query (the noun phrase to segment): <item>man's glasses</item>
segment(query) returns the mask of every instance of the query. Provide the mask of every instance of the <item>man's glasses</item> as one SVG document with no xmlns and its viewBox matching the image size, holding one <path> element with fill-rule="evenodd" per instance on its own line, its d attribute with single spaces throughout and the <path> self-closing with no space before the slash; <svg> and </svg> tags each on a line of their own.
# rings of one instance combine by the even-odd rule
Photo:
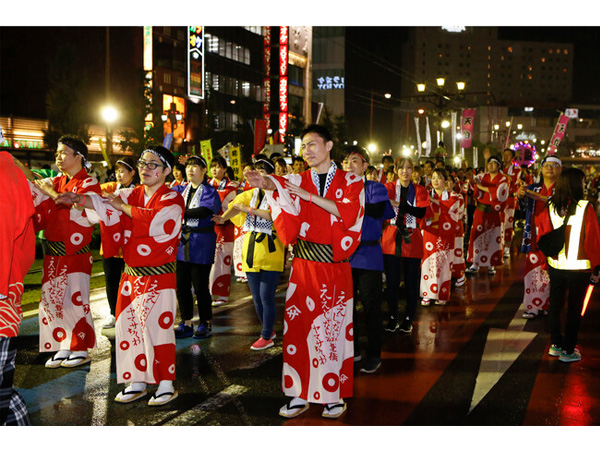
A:
<svg viewBox="0 0 600 450">
<path fill-rule="evenodd" d="M 558 168 L 559 166 L 559 164 L 553 163 L 548 163 L 541 166 L 544 168 Z"/>
<path fill-rule="evenodd" d="M 141 159 L 137 161 L 137 165 L 139 169 L 143 169 L 147 167 L 148 169 L 153 170 L 157 169 L 159 167 L 167 167 L 165 166 L 157 163 L 151 162 L 147 163 L 147 162 Z"/>
</svg>

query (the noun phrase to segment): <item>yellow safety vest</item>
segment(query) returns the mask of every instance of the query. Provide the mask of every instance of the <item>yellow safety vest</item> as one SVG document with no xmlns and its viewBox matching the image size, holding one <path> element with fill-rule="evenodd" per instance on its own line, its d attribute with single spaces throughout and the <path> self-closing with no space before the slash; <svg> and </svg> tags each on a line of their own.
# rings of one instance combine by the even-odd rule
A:
<svg viewBox="0 0 600 450">
<path fill-rule="evenodd" d="M 591 264 L 589 259 L 578 259 L 580 246 L 580 241 L 584 224 L 586 208 L 589 202 L 586 200 L 579 200 L 575 213 L 570 217 L 567 225 L 570 230 L 568 237 L 568 241 L 560 252 L 557 258 L 547 258 L 549 265 L 555 269 L 566 270 L 582 270 L 591 269 Z M 559 215 L 551 204 L 549 208 L 550 219 L 554 228 L 558 228 L 563 224 L 564 218 Z"/>
</svg>

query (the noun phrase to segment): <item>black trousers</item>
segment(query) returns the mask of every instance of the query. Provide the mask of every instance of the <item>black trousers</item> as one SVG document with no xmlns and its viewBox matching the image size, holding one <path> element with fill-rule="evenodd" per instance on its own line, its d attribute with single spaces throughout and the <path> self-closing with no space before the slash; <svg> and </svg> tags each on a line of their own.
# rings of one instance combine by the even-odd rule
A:
<svg viewBox="0 0 600 450">
<path fill-rule="evenodd" d="M 352 273 L 354 296 L 354 312 L 353 316 L 354 344 L 354 350 L 356 355 L 360 352 L 359 337 L 359 321 L 356 311 L 356 307 L 359 299 L 363 307 L 366 328 L 367 344 L 367 357 L 375 357 L 379 358 L 381 354 L 382 336 L 382 323 L 381 310 L 382 288 L 382 271 L 352 268 Z"/>
<path fill-rule="evenodd" d="M 103 258 L 103 267 L 105 275 L 106 291 L 107 298 L 110 308 L 111 314 L 115 316 L 117 300 L 120 282 L 125 263 L 123 258 L 115 257 Z"/>
<path fill-rule="evenodd" d="M 386 297 L 389 314 L 396 319 L 408 319 L 411 323 L 415 316 L 417 305 L 420 298 L 419 292 L 420 288 L 421 270 L 421 259 L 417 258 L 411 258 L 399 257 L 384 254 L 384 269 L 386 276 Z M 404 314 L 399 317 L 398 310 L 398 295 L 400 280 L 403 273 L 407 299 Z"/>
<path fill-rule="evenodd" d="M 577 338 L 581 322 L 581 311 L 583 306 L 583 302 L 590 279 L 591 271 L 560 270 L 549 267 L 550 285 L 549 314 L 549 325 L 551 337 L 551 343 L 561 348 L 569 354 L 573 352 L 577 342 Z M 561 313 L 566 300 L 567 302 L 567 314 L 564 338 L 561 329 Z"/>
<path fill-rule="evenodd" d="M 209 288 L 209 276 L 212 264 L 198 264 L 180 261 L 176 261 L 177 296 L 179 308 L 182 320 L 191 320 L 193 317 L 193 302 L 192 287 L 195 292 L 200 320 L 200 322 L 206 322 L 212 320 L 212 299 Z"/>
</svg>

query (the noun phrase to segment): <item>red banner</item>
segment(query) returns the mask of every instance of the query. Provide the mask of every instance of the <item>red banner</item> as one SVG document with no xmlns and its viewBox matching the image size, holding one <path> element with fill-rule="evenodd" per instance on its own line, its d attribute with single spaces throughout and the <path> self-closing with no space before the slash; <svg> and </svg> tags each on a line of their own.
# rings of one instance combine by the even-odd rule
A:
<svg viewBox="0 0 600 450">
<path fill-rule="evenodd" d="M 561 141 L 566 133 L 566 130 L 569 119 L 569 117 L 562 113 L 561 113 L 558 120 L 551 140 L 548 146 L 548 154 L 553 155 L 556 151 Z"/>
<path fill-rule="evenodd" d="M 254 155 L 258 154 L 264 148 L 266 136 L 267 128 L 267 124 L 266 120 L 255 119 L 254 124 Z"/>
<path fill-rule="evenodd" d="M 461 144 L 461 148 L 470 148 L 472 145 L 472 140 L 474 127 L 474 123 L 475 109 L 464 109 L 462 112 L 462 116 L 461 131 L 462 137 Z"/>
</svg>

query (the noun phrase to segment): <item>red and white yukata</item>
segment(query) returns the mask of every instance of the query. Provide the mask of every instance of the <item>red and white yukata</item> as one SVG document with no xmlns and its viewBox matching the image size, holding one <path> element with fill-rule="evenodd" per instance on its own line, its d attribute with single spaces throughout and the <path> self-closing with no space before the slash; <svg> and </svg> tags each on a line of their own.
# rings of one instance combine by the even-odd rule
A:
<svg viewBox="0 0 600 450">
<path fill-rule="evenodd" d="M 465 199 L 462 194 L 454 192 L 454 195 L 457 195 L 459 204 L 457 212 L 458 220 L 455 225 L 455 232 L 453 253 L 452 278 L 456 279 L 460 279 L 464 274 L 466 266 L 464 252 L 464 243 L 466 211 Z"/>
<path fill-rule="evenodd" d="M 231 269 L 233 261 L 233 250 L 235 234 L 233 222 L 228 221 L 223 224 L 215 224 L 215 230 L 217 237 L 215 255 L 215 260 L 209 276 L 209 282 L 211 295 L 221 297 L 229 297 L 231 285 Z M 219 181 L 213 178 L 207 182 L 216 189 L 220 197 L 222 206 L 219 215 L 221 215 L 227 210 L 229 203 L 236 197 L 238 184 L 237 182 L 231 181 L 226 177 Z"/>
<path fill-rule="evenodd" d="M 284 187 L 286 181 L 298 185 L 314 195 L 318 195 L 320 181 L 315 171 L 311 170 L 282 177 L 270 176 L 277 186 L 277 191 L 266 191 L 278 236 L 285 245 L 295 244 L 294 254 L 285 304 L 283 347 L 282 389 L 286 396 L 303 398 L 309 402 L 324 404 L 337 403 L 340 399 L 351 397 L 353 390 L 353 289 L 351 267 L 348 260 L 359 245 L 364 212 L 364 183 L 361 177 L 339 170 L 333 163 L 329 170 L 325 186 L 324 197 L 336 202 L 341 220 L 316 205 L 291 195 Z M 316 252 L 324 251 L 331 262 L 322 262 L 306 259 L 307 255 L 300 251 L 308 246 L 317 247 Z"/>
<path fill-rule="evenodd" d="M 504 174 L 499 173 L 492 179 L 489 173 L 475 176 L 480 179 L 483 186 L 488 188 L 490 193 L 479 190 L 478 185 L 474 183 L 474 191 L 473 196 L 478 202 L 474 215 L 470 237 L 468 261 L 477 267 L 490 267 L 503 265 L 503 241 L 501 231 L 502 224 L 501 219 L 501 212 L 509 193 L 509 180 Z"/>
<path fill-rule="evenodd" d="M 133 206 L 130 217 L 114 208 L 98 196 L 92 196 L 94 208 L 100 217 L 103 247 L 106 257 L 115 256 L 122 247 L 126 267 L 120 283 L 115 319 L 117 383 L 143 382 L 154 385 L 163 380 L 175 380 L 175 337 L 173 328 L 177 305 L 175 263 L 185 207 L 183 197 L 165 185 L 161 186 L 146 203 L 143 185 L 120 190 L 116 194 L 127 204 Z"/>
<path fill-rule="evenodd" d="M 528 199 L 528 207 L 526 224 L 524 229 L 522 251 L 526 253 L 526 262 L 524 280 L 524 292 L 523 301 L 525 312 L 537 314 L 541 311 L 547 311 L 549 307 L 550 285 L 547 258 L 537 247 L 537 222 L 546 208 L 547 204 L 540 200 Z M 554 184 L 548 189 L 543 181 L 537 185 L 529 185 L 528 189 L 535 191 L 541 196 L 550 197 L 554 190 Z"/>
<path fill-rule="evenodd" d="M 509 191 L 507 199 L 502 210 L 502 228 L 503 244 L 504 248 L 510 248 L 514 232 L 514 222 L 515 214 L 518 204 L 517 192 L 519 187 L 518 183 L 520 171 L 520 168 L 512 164 L 510 164 L 502 169 L 503 174 L 508 175 L 509 181 Z"/>
<path fill-rule="evenodd" d="M 460 219 L 459 209 L 460 205 L 459 196 L 455 193 L 444 190 L 440 196 L 433 188 L 431 194 L 431 199 L 440 202 L 436 204 L 431 201 L 425 217 L 425 224 L 422 228 L 423 232 L 423 257 L 421 267 L 420 295 L 424 299 L 446 301 L 450 299 L 452 269 L 453 265 L 456 227 Z"/>
<path fill-rule="evenodd" d="M 34 219 L 36 232 L 44 230 L 48 248 L 44 258 L 39 319 L 40 332 L 39 343 L 41 353 L 64 350 L 73 351 L 85 351 L 96 346 L 96 340 L 89 300 L 90 288 L 90 278 L 93 261 L 89 246 L 91 242 L 94 226 L 97 221 L 95 215 L 79 208 L 57 204 L 32 184 L 30 184 L 36 212 Z M 58 176 L 52 179 L 53 188 L 57 193 L 70 192 L 79 194 L 100 193 L 100 183 L 83 169 L 70 179 L 66 175 Z"/>
</svg>

